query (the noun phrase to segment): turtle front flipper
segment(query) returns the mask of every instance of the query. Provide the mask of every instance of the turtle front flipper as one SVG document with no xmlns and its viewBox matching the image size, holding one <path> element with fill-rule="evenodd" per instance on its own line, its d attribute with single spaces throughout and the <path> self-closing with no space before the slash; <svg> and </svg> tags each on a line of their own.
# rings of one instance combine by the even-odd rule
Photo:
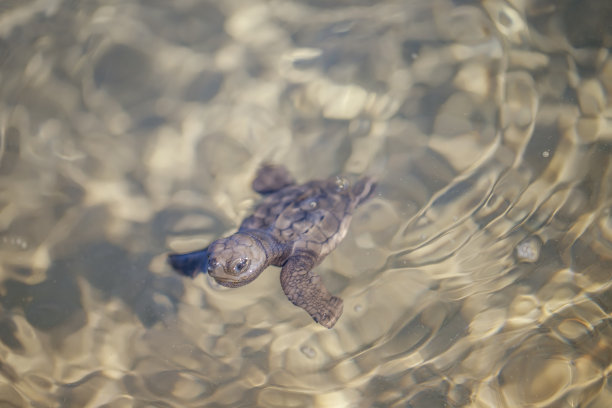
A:
<svg viewBox="0 0 612 408">
<path fill-rule="evenodd" d="M 287 169 L 283 166 L 266 164 L 261 167 L 258 171 L 256 177 L 253 182 L 252 185 L 253 190 L 261 194 L 269 194 L 295 184 L 295 181 Z"/>
<path fill-rule="evenodd" d="M 280 274 L 281 284 L 284 292 L 290 301 L 297 306 L 302 308 L 318 323 L 327 328 L 332 328 L 335 324 L 342 313 L 343 309 L 343 300 L 330 294 L 324 286 L 320 277 L 316 274 L 312 272 L 315 262 L 313 258 L 307 255 L 292 255 L 283 266 Z"/>
<path fill-rule="evenodd" d="M 194 277 L 200 272 L 205 272 L 207 267 L 206 266 L 208 258 L 208 252 L 206 247 L 205 249 L 194 251 L 194 252 L 178 254 L 176 253 L 168 255 L 168 262 L 174 270 L 185 276 Z"/>
</svg>

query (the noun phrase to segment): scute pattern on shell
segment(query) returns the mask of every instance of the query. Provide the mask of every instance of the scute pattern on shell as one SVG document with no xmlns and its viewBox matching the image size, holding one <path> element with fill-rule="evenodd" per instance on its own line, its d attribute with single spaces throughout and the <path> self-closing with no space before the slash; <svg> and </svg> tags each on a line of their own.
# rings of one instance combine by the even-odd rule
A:
<svg viewBox="0 0 612 408">
<path fill-rule="evenodd" d="M 274 236 L 283 244 L 299 241 L 299 246 L 317 252 L 317 256 L 326 256 L 346 234 L 348 225 L 344 225 L 341 221 L 345 217 L 350 216 L 354 207 L 354 199 L 351 195 L 349 189 L 340 190 L 334 180 L 313 181 L 297 186 L 292 186 L 284 188 L 267 196 L 256 208 L 253 215 L 244 220 L 239 230 L 264 229 Z M 316 243 L 321 248 L 316 248 Z"/>
</svg>

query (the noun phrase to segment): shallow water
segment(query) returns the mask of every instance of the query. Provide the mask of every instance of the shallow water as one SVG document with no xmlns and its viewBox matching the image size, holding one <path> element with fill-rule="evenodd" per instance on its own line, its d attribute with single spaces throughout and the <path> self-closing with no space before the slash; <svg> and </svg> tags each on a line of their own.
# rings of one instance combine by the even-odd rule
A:
<svg viewBox="0 0 612 408">
<path fill-rule="evenodd" d="M 608 408 L 611 404 L 612 312 L 612 111 L 609 95 L 612 90 L 612 8 L 607 1 L 505 1 L 252 1 L 132 1 L 6 0 L 0 4 L 0 407 L 577 407 Z M 223 290 L 202 274 L 193 281 L 176 276 L 164 262 L 168 251 L 195 249 L 235 229 L 257 201 L 249 186 L 257 167 L 263 162 L 285 163 L 300 181 L 337 174 L 374 174 L 379 180 L 378 194 L 357 212 L 346 240 L 318 268 L 329 290 L 345 299 L 344 314 L 332 330 L 323 329 L 285 299 L 274 267 L 243 288 Z"/>
</svg>

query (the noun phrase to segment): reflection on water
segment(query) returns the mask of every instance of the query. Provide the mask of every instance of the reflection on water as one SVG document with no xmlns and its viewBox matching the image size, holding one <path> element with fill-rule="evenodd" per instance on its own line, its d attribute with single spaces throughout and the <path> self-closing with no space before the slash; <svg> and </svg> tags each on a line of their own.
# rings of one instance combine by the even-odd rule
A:
<svg viewBox="0 0 612 408">
<path fill-rule="evenodd" d="M 0 7 L 0 271 L 0 405 L 17 407 L 246 406 L 277 407 L 610 407 L 612 232 L 612 122 L 609 95 L 612 90 L 612 8 L 607 2 L 551 1 L 428 1 L 344 2 L 172 1 L 74 2 L 60 1 L 5 1 Z M 166 252 L 196 248 L 234 229 L 258 199 L 248 184 L 262 161 L 285 163 L 300 180 L 340 173 L 373 174 L 379 178 L 379 195 L 360 209 L 343 244 L 318 267 L 328 289 L 345 299 L 345 312 L 333 330 L 322 329 L 284 298 L 275 268 L 244 288 L 225 290 L 202 276 L 191 282 L 173 274 L 165 263 Z"/>
</svg>

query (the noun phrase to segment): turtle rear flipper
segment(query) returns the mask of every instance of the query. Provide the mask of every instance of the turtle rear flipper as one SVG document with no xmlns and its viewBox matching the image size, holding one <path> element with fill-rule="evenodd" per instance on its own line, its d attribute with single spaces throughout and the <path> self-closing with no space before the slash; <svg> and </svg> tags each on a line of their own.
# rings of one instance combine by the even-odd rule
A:
<svg viewBox="0 0 612 408">
<path fill-rule="evenodd" d="M 355 198 L 357 205 L 359 205 L 370 198 L 373 194 L 375 190 L 377 183 L 375 179 L 371 177 L 364 177 L 355 183 L 352 188 L 351 192 Z"/>
<path fill-rule="evenodd" d="M 265 164 L 258 171 L 256 177 L 253 182 L 252 185 L 253 190 L 262 195 L 273 193 L 287 187 L 295 184 L 295 181 L 287 169 L 281 165 L 275 165 Z"/>
</svg>

